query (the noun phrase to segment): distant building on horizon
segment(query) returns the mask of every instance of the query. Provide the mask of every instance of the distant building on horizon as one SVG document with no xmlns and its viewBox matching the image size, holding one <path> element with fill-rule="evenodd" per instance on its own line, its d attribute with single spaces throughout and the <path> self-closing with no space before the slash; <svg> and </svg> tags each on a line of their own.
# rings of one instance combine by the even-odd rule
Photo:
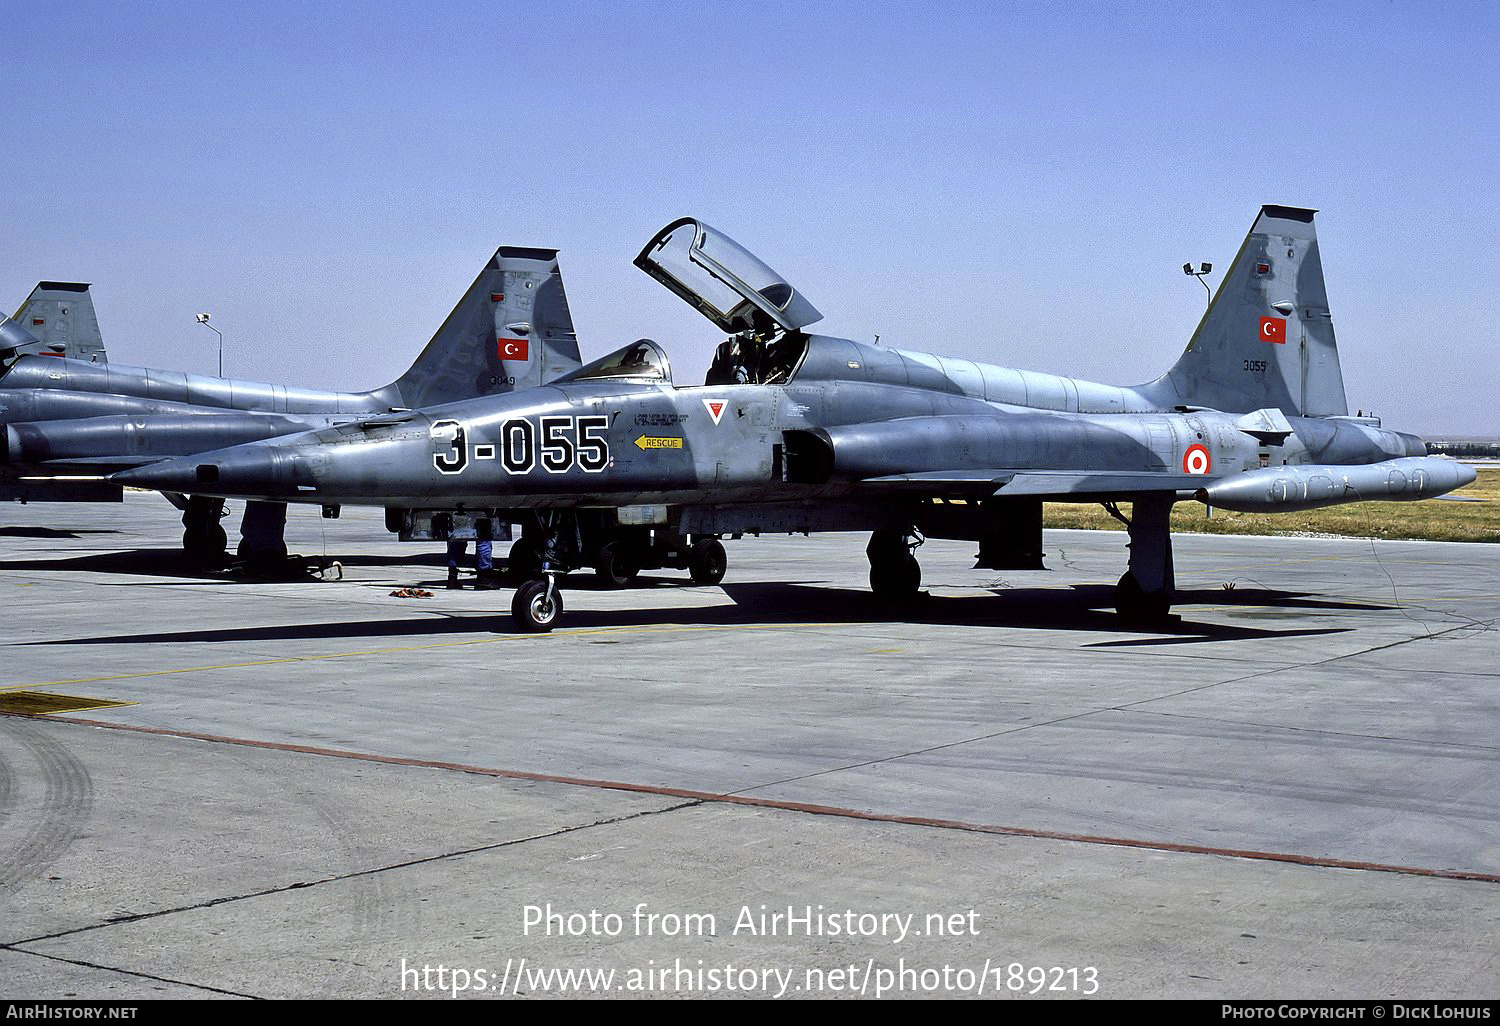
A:
<svg viewBox="0 0 1500 1026">
<path fill-rule="evenodd" d="M 1429 454 L 1449 456 L 1468 459 L 1478 458 L 1489 459 L 1500 459 L 1500 438 L 1490 437 L 1436 437 L 1424 439 Z"/>
</svg>

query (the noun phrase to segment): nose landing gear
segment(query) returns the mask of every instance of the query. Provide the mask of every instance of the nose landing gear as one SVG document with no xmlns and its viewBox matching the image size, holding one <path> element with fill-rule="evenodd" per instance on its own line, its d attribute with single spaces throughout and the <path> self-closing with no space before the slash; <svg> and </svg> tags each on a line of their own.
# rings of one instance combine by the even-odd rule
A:
<svg viewBox="0 0 1500 1026">
<path fill-rule="evenodd" d="M 557 586 L 557 573 L 548 573 L 544 578 L 525 581 L 514 593 L 511 608 L 512 617 L 518 629 L 530 633 L 541 633 L 550 631 L 561 617 L 564 607 L 562 596 Z"/>
<path fill-rule="evenodd" d="M 513 595 L 511 611 L 515 626 L 525 633 L 541 633 L 551 631 L 561 617 L 564 608 L 559 581 L 569 568 L 565 559 L 566 535 L 576 535 L 576 524 L 570 515 L 556 511 L 550 511 L 541 517 L 544 533 L 541 545 L 531 549 L 524 536 L 512 550 L 513 564 L 519 554 L 524 565 L 528 551 L 538 560 L 536 568 L 525 567 L 530 571 L 530 579 L 524 581 Z"/>
</svg>

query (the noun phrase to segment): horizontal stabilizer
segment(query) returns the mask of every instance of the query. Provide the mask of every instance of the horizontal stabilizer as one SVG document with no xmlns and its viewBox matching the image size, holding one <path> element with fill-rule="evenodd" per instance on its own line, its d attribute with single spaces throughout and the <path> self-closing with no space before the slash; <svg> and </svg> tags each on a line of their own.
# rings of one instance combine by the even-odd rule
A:
<svg viewBox="0 0 1500 1026">
<path fill-rule="evenodd" d="M 1234 425 L 1237 429 L 1266 445 L 1281 445 L 1294 431 L 1284 414 L 1278 409 L 1271 408 L 1258 410 L 1237 419 Z"/>
</svg>

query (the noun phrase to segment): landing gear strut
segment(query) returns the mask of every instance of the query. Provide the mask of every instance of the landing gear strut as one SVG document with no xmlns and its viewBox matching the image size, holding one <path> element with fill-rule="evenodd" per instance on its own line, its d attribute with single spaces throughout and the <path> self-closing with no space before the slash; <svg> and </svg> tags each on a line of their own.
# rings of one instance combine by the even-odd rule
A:
<svg viewBox="0 0 1500 1026">
<path fill-rule="evenodd" d="M 716 534 L 683 535 L 667 526 L 615 524 L 612 512 L 607 522 L 594 510 L 550 509 L 530 513 L 509 555 L 509 571 L 520 583 L 511 606 L 516 629 L 529 632 L 544 632 L 555 628 L 563 609 L 560 591 L 563 577 L 571 570 L 592 567 L 601 586 L 612 589 L 628 587 L 642 571 L 667 566 L 688 570 L 695 585 L 716 585 L 726 576 L 727 554 Z"/>
<path fill-rule="evenodd" d="M 1154 496 L 1135 500 L 1133 504 L 1133 515 L 1127 520 L 1111 502 L 1104 506 L 1112 516 L 1126 524 L 1129 534 L 1129 568 L 1117 584 L 1115 595 L 1116 610 L 1122 618 L 1143 623 L 1159 622 L 1169 618 L 1175 583 L 1169 519 L 1173 502 L 1171 498 Z"/>
<path fill-rule="evenodd" d="M 253 569 L 278 569 L 287 561 L 288 552 L 284 538 L 287 510 L 286 503 L 258 501 L 247 501 L 241 525 L 241 539 L 237 547 L 236 557 Z"/>
<path fill-rule="evenodd" d="M 873 532 L 866 551 L 870 564 L 869 580 L 871 589 L 877 597 L 890 600 L 902 600 L 912 598 L 918 594 L 921 582 L 920 566 L 913 552 L 924 540 L 913 530 L 884 529 Z"/>
</svg>

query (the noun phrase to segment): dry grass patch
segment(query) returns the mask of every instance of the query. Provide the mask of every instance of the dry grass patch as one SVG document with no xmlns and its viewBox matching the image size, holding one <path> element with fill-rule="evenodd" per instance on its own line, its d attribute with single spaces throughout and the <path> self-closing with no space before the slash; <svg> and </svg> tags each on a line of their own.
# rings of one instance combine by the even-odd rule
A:
<svg viewBox="0 0 1500 1026">
<path fill-rule="evenodd" d="M 1172 525 L 1173 532 L 1276 536 L 1317 534 L 1349 537 L 1484 542 L 1500 542 L 1500 467 L 1480 467 L 1475 483 L 1452 494 L 1489 500 L 1485 502 L 1457 502 L 1438 499 L 1415 502 L 1373 502 L 1355 503 L 1306 512 L 1279 514 L 1250 514 L 1216 510 L 1210 518 L 1204 506 L 1194 502 L 1180 503 L 1173 510 Z M 1098 506 L 1050 503 L 1044 505 L 1044 527 L 1120 530 L 1124 527 Z M 1122 504 L 1122 511 L 1129 515 L 1129 504 Z"/>
</svg>

